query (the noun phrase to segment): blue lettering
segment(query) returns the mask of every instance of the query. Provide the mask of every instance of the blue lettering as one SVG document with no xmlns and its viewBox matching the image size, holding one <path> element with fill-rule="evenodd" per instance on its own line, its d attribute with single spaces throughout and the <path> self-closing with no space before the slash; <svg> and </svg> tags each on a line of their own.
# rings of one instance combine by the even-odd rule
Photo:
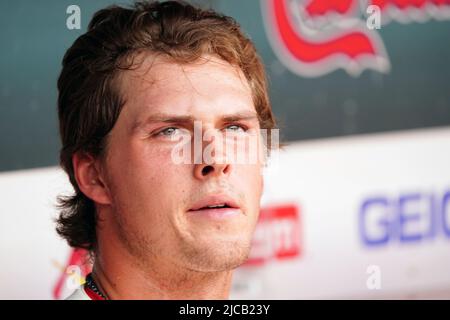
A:
<svg viewBox="0 0 450 320">
<path fill-rule="evenodd" d="M 370 246 L 378 245 L 386 243 L 389 241 L 390 234 L 389 230 L 390 228 L 390 222 L 386 217 L 388 216 L 389 204 L 388 199 L 379 197 L 381 198 L 374 198 L 368 199 L 364 201 L 360 209 L 359 217 L 360 235 L 364 243 Z M 372 212 L 377 213 L 372 209 L 378 207 L 378 213 L 381 210 L 383 217 L 377 221 L 377 226 L 379 226 L 382 232 L 381 236 L 370 236 L 367 229 L 368 225 L 368 215 Z"/>
<path fill-rule="evenodd" d="M 410 213 L 412 212 L 407 212 L 405 207 L 408 203 L 412 203 L 416 204 L 421 198 L 420 194 L 411 194 L 407 195 L 399 196 L 398 206 L 398 210 L 397 210 L 399 222 L 400 240 L 402 242 L 413 242 L 421 240 L 423 234 L 417 233 L 411 233 L 409 234 L 405 233 L 406 225 L 411 223 L 415 221 L 415 222 L 420 221 L 420 216 L 418 212 Z"/>
</svg>

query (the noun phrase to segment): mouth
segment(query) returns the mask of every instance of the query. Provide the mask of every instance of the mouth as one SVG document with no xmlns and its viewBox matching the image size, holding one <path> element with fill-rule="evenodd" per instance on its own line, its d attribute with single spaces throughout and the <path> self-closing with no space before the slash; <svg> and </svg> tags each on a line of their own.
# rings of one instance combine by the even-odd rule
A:
<svg viewBox="0 0 450 320">
<path fill-rule="evenodd" d="M 224 218 L 236 216 L 242 213 L 239 206 L 236 201 L 232 198 L 228 196 L 224 195 L 211 195 L 204 198 L 193 205 L 192 208 L 188 210 L 188 212 L 202 217 L 217 218 Z"/>
</svg>

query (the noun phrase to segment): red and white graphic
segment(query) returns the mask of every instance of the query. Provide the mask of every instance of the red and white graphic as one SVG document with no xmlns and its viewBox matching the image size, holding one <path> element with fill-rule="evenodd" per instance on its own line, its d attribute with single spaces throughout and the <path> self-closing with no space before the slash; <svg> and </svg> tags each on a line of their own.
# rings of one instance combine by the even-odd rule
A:
<svg viewBox="0 0 450 320">
<path fill-rule="evenodd" d="M 442 20 L 450 18 L 450 0 L 303 0 L 262 0 L 261 5 L 267 33 L 270 42 L 278 58 L 293 72 L 306 77 L 318 77 L 339 69 L 343 69 L 353 76 L 358 76 L 364 69 L 371 69 L 385 74 L 390 71 L 390 62 L 383 42 L 377 30 L 372 30 L 367 27 L 365 14 L 368 6 L 377 5 L 380 9 L 381 20 L 384 24 L 388 23 L 391 19 L 405 23 L 413 21 L 425 21 L 431 18 Z"/>
<path fill-rule="evenodd" d="M 280 260 L 295 258 L 299 257 L 301 253 L 301 237 L 300 226 L 301 228 L 299 208 L 293 204 L 289 204 L 283 205 L 267 207 L 261 209 L 260 216 L 253 238 L 250 256 L 245 265 L 258 265 L 263 264 L 273 259 Z"/>
<path fill-rule="evenodd" d="M 431 19 L 440 20 L 446 20 L 450 19 L 450 0 L 368 0 L 361 3 L 362 7 L 370 5 L 377 5 L 381 11 L 381 19 L 383 24 L 387 24 L 393 20 L 402 23 L 421 22 L 425 22 Z"/>
<path fill-rule="evenodd" d="M 73 274 L 71 270 L 73 266 L 78 267 L 81 273 L 80 275 L 81 279 L 75 279 L 75 281 L 79 281 L 81 286 L 84 282 L 85 277 L 92 271 L 92 266 L 89 261 L 89 254 L 87 250 L 81 249 L 72 249 L 70 253 L 69 259 L 67 261 L 66 265 L 62 268 L 60 276 L 57 281 L 53 288 L 53 299 L 60 299 L 63 287 L 69 277 L 78 275 Z"/>
</svg>

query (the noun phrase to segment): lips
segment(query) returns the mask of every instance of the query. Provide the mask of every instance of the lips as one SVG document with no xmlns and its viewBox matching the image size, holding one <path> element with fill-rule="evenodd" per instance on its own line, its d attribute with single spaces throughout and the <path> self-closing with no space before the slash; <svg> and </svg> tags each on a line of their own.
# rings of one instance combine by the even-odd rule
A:
<svg viewBox="0 0 450 320">
<path fill-rule="evenodd" d="M 239 209 L 239 205 L 237 203 L 232 197 L 225 195 L 211 195 L 202 199 L 194 204 L 189 211 L 212 210 L 212 209 L 216 210 L 235 209 Z"/>
</svg>

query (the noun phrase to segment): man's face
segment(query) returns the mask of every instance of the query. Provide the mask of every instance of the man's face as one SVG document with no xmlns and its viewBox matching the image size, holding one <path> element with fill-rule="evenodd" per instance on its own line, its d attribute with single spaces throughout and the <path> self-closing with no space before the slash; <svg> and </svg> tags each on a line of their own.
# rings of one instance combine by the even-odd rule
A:
<svg viewBox="0 0 450 320">
<path fill-rule="evenodd" d="M 158 261 L 197 271 L 219 271 L 232 269 L 244 262 L 249 253 L 251 238 L 257 221 L 263 182 L 261 174 L 262 163 L 258 161 L 252 164 L 232 164 L 221 161 L 212 164 L 196 163 L 177 163 L 173 158 L 173 150 L 181 137 L 190 134 L 194 140 L 194 121 L 200 121 L 203 132 L 208 131 L 219 135 L 230 134 L 240 139 L 258 130 L 259 125 L 249 86 L 241 71 L 222 60 L 209 56 L 196 63 L 179 65 L 162 58 L 148 55 L 138 69 L 124 72 L 121 77 L 121 90 L 126 102 L 116 123 L 110 134 L 105 163 L 106 181 L 111 197 L 112 221 L 122 242 L 130 253 L 144 263 Z M 216 204 L 222 202 L 233 208 L 217 209 L 204 209 L 205 205 Z M 223 159 L 227 152 L 223 150 L 214 155 L 213 161 Z M 208 141 L 202 143 L 202 148 L 215 145 Z M 257 142 L 261 143 L 259 133 Z"/>
</svg>

